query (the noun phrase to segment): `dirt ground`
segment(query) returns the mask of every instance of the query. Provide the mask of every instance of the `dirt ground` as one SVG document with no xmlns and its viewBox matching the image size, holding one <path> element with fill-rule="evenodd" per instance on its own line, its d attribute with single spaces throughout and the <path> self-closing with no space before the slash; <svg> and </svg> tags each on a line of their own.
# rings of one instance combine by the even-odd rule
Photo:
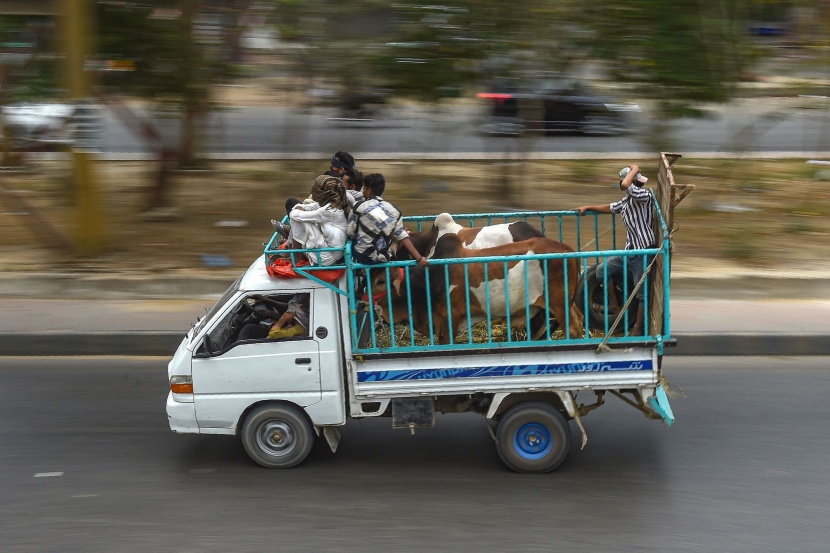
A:
<svg viewBox="0 0 830 553">
<path fill-rule="evenodd" d="M 24 172 L 0 172 L 4 193 L 0 211 L 0 258 L 4 271 L 30 271 L 156 273 L 238 271 L 262 252 L 262 243 L 271 237 L 270 219 L 282 217 L 285 197 L 306 195 L 315 176 L 327 168 L 327 159 L 318 161 L 252 161 L 215 163 L 208 171 L 179 173 L 175 177 L 170 209 L 145 213 L 153 165 L 145 162 L 100 162 L 95 165 L 104 215 L 105 246 L 101 254 L 84 257 L 58 245 L 47 231 L 51 228 L 71 239 L 78 234 L 77 212 L 70 201 L 72 189 L 68 162 L 31 162 Z M 675 182 L 697 186 L 676 210 L 675 270 L 827 270 L 830 250 L 830 168 L 800 160 L 707 160 L 682 158 L 675 166 Z M 573 209 L 580 205 L 610 202 L 620 198 L 616 175 L 623 161 L 597 161 L 468 162 L 359 162 L 360 170 L 384 173 L 388 184 L 384 197 L 398 206 L 405 215 Z M 577 248 L 573 218 L 567 218 L 563 240 Z M 657 159 L 638 160 L 646 175 L 656 180 Z M 606 248 L 610 242 L 608 220 L 597 221 Z M 594 234 L 583 231 L 579 241 L 583 248 Z M 624 244 L 622 229 L 618 229 L 618 244 Z M 227 260 L 231 267 L 213 267 Z M 555 228 L 547 232 L 556 239 Z"/>
</svg>

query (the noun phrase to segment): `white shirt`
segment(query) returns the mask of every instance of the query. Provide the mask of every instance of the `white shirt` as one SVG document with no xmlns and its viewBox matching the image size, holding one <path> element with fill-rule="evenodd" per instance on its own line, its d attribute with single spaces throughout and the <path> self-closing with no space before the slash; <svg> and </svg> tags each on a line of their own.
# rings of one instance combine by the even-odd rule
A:
<svg viewBox="0 0 830 553">
<path fill-rule="evenodd" d="M 332 207 L 328 204 L 321 206 L 315 202 L 296 204 L 289 214 L 291 226 L 289 238 L 297 242 L 304 248 L 343 247 L 347 240 L 347 220 L 343 211 Z M 338 252 L 319 252 L 323 265 L 331 265 L 338 261 L 343 256 Z M 313 265 L 317 263 L 317 253 L 306 252 L 306 255 Z"/>
</svg>

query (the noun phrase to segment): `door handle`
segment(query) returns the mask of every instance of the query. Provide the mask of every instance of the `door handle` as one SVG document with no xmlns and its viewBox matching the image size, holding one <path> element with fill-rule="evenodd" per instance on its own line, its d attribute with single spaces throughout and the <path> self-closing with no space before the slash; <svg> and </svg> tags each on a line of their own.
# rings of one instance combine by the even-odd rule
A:
<svg viewBox="0 0 830 553">
<path fill-rule="evenodd" d="M 299 365 L 306 364 L 311 364 L 311 358 L 305 357 L 301 358 L 296 358 L 295 360 L 295 364 Z"/>
</svg>

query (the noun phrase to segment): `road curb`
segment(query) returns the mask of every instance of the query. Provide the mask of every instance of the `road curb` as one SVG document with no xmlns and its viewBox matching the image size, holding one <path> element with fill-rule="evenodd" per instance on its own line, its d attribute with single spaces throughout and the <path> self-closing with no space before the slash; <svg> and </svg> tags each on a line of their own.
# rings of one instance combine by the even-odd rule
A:
<svg viewBox="0 0 830 553">
<path fill-rule="evenodd" d="M 74 333 L 0 333 L 0 356 L 17 357 L 57 357 L 80 356 L 157 356 L 172 357 L 184 336 L 185 332 L 164 332 L 140 331 L 138 332 L 96 332 Z"/>
<path fill-rule="evenodd" d="M 217 299 L 240 274 L 231 271 L 212 275 L 163 275 L 75 274 L 71 273 L 52 275 L 37 273 L 17 273 L 0 275 L 0 299 L 108 299 Z M 792 274 L 738 274 L 715 277 L 708 275 L 682 273 L 671 277 L 671 299 L 746 299 L 773 298 L 781 300 L 805 300 L 830 299 L 830 275 L 822 272 L 814 275 Z"/>
<path fill-rule="evenodd" d="M 683 333 L 674 335 L 678 345 L 665 349 L 666 355 L 673 356 L 830 356 L 830 336 L 819 334 L 740 333 L 731 334 L 699 333 Z"/>
<path fill-rule="evenodd" d="M 17 357 L 113 356 L 151 356 L 172 357 L 183 337 L 184 332 L 162 332 L 142 331 L 136 332 L 35 333 L 0 333 L 0 356 Z M 676 345 L 665 349 L 666 356 L 830 356 L 830 336 L 817 334 L 773 334 L 757 333 L 725 334 L 682 333 L 674 335 Z"/>
<path fill-rule="evenodd" d="M 89 275 L 72 273 L 53 275 L 17 273 L 0 276 L 0 299 L 18 299 L 29 298 L 48 299 L 52 298 L 65 299 L 192 299 L 218 298 L 238 276 L 239 272 L 210 276 L 176 275 L 143 275 L 130 277 L 114 274 Z"/>
</svg>

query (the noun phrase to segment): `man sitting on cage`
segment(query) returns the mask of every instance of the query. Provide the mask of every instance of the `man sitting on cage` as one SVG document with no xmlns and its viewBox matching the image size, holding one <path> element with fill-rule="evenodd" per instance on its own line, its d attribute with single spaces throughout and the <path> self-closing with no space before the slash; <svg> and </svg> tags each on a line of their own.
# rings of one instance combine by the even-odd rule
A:
<svg viewBox="0 0 830 553">
<path fill-rule="evenodd" d="M 322 248 L 342 248 L 347 240 L 347 218 L 351 210 L 343 183 L 339 178 L 320 174 L 315 180 L 312 186 L 310 201 L 295 204 L 289 214 L 290 228 L 287 233 L 288 247 L 305 249 Z M 323 251 L 321 252 L 306 252 L 305 254 L 312 266 L 330 266 L 342 260 L 342 251 Z"/>
</svg>

